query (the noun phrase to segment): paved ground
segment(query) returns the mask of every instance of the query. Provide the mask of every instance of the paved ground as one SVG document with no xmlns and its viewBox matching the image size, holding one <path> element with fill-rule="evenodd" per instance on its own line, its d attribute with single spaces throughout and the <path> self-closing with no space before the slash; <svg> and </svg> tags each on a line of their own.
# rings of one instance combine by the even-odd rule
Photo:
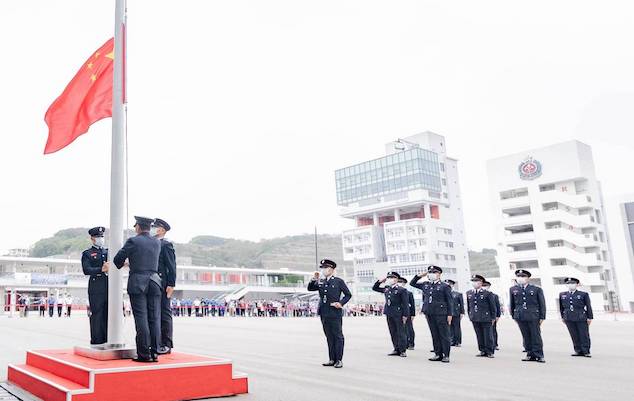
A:
<svg viewBox="0 0 634 401">
<path fill-rule="evenodd" d="M 595 321 L 591 327 L 593 359 L 570 357 L 571 345 L 565 328 L 560 321 L 546 321 L 543 326 L 547 364 L 521 362 L 521 343 L 519 331 L 513 321 L 505 320 L 500 323 L 500 352 L 492 360 L 476 358 L 475 337 L 471 326 L 463 320 L 463 348 L 453 348 L 451 364 L 427 362 L 431 342 L 426 324 L 419 317 L 415 322 L 417 333 L 417 349 L 406 358 L 387 357 L 386 353 L 391 350 L 385 322 L 382 318 L 345 318 L 344 323 L 346 346 L 343 369 L 325 368 L 320 365 L 326 358 L 325 344 L 319 320 L 311 318 L 178 318 L 174 327 L 178 350 L 231 358 L 236 368 L 249 374 L 251 394 L 236 397 L 236 401 L 293 401 L 316 400 L 341 401 L 477 400 L 498 401 L 527 400 L 557 401 L 582 400 L 633 400 L 634 393 L 634 321 Z M 82 343 L 88 334 L 88 322 L 86 316 L 75 316 L 70 319 L 30 317 L 26 319 L 0 317 L 0 381 L 6 379 L 6 363 L 23 362 L 25 349 L 68 347 Z M 133 339 L 133 323 L 128 319 L 125 324 L 127 338 Z"/>
</svg>

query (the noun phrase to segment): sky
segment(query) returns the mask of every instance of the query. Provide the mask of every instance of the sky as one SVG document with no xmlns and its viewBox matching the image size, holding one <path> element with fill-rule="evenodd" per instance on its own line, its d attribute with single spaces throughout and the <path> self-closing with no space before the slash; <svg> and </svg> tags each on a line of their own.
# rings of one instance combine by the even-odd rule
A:
<svg viewBox="0 0 634 401">
<path fill-rule="evenodd" d="M 628 1 L 399 1 L 349 0 L 289 1 L 128 0 L 128 73 L 129 225 L 134 214 L 165 218 L 172 226 L 171 239 L 185 242 L 195 235 L 206 234 L 253 240 L 308 232 L 337 233 L 352 223 L 340 217 L 335 194 L 334 169 L 382 156 L 385 142 L 429 130 L 445 136 L 449 156 L 458 158 L 468 246 L 472 249 L 495 246 L 485 167 L 485 160 L 575 138 L 592 146 L 605 198 L 634 191 L 629 165 L 634 149 L 634 4 Z M 0 249 L 25 247 L 66 227 L 108 225 L 109 203 L 110 119 L 102 120 L 62 152 L 43 156 L 47 133 L 44 112 L 84 62 L 114 31 L 114 1 L 50 0 L 25 0 L 0 3 L 0 41 L 3 53 L 0 68 Z"/>
</svg>

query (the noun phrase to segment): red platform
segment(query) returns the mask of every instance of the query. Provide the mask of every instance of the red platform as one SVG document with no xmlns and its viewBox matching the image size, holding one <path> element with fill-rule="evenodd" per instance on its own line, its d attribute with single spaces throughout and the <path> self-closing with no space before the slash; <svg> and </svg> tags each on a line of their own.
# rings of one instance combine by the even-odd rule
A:
<svg viewBox="0 0 634 401">
<path fill-rule="evenodd" d="M 229 396 L 248 392 L 248 380 L 246 375 L 233 371 L 231 360 L 180 353 L 176 353 L 160 356 L 159 363 L 139 363 L 129 360 L 100 361 L 73 354 L 73 350 L 48 350 L 44 351 L 27 351 L 26 364 L 8 366 L 8 382 L 45 401 L 174 401 Z"/>
</svg>

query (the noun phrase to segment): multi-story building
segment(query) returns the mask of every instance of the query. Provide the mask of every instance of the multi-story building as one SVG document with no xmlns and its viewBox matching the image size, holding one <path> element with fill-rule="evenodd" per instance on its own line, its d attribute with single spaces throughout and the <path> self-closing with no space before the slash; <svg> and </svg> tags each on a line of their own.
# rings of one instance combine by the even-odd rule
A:
<svg viewBox="0 0 634 401">
<path fill-rule="evenodd" d="M 532 281 L 543 288 L 549 312 L 556 312 L 558 293 L 566 290 L 563 279 L 570 276 L 578 278 L 589 293 L 595 310 L 611 310 L 618 305 L 611 252 L 604 218 L 605 214 L 600 184 L 596 177 L 591 147 L 576 140 L 490 160 L 487 164 L 491 199 L 498 238 L 498 259 L 502 284 L 512 285 L 515 269 L 526 269 L 532 272 Z"/>
<path fill-rule="evenodd" d="M 623 195 L 607 201 L 607 214 L 609 225 L 609 231 L 613 254 L 614 269 L 618 284 L 618 292 L 621 306 L 623 310 L 627 312 L 634 312 L 634 194 Z"/>
<path fill-rule="evenodd" d="M 353 284 L 357 302 L 377 299 L 371 288 L 375 280 L 384 276 L 388 270 L 394 270 L 409 278 L 424 271 L 429 264 L 441 265 L 445 273 L 443 277 L 455 279 L 464 289 L 469 279 L 469 265 L 465 238 L 463 216 L 457 167 L 457 160 L 447 157 L 444 137 L 431 132 L 425 132 L 386 144 L 386 156 L 337 170 L 335 174 L 338 204 L 341 208 L 340 215 L 354 221 L 354 227 L 342 232 L 343 254 L 344 260 L 353 262 L 354 277 Z"/>
</svg>

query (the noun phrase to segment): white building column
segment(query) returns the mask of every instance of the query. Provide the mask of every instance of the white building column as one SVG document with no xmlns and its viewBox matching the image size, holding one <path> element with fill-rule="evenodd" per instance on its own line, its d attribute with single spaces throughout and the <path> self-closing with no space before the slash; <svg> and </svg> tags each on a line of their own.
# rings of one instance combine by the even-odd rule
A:
<svg viewBox="0 0 634 401">
<path fill-rule="evenodd" d="M 377 212 L 374 212 L 373 215 L 373 225 L 378 226 L 379 224 L 379 217 Z"/>
<path fill-rule="evenodd" d="M 431 217 L 431 211 L 429 203 L 425 203 L 424 205 L 423 203 L 424 218 L 426 219 L 430 219 Z"/>
<path fill-rule="evenodd" d="M 400 209 L 396 208 L 395 210 L 394 208 L 394 220 L 396 221 L 400 221 Z"/>
</svg>

